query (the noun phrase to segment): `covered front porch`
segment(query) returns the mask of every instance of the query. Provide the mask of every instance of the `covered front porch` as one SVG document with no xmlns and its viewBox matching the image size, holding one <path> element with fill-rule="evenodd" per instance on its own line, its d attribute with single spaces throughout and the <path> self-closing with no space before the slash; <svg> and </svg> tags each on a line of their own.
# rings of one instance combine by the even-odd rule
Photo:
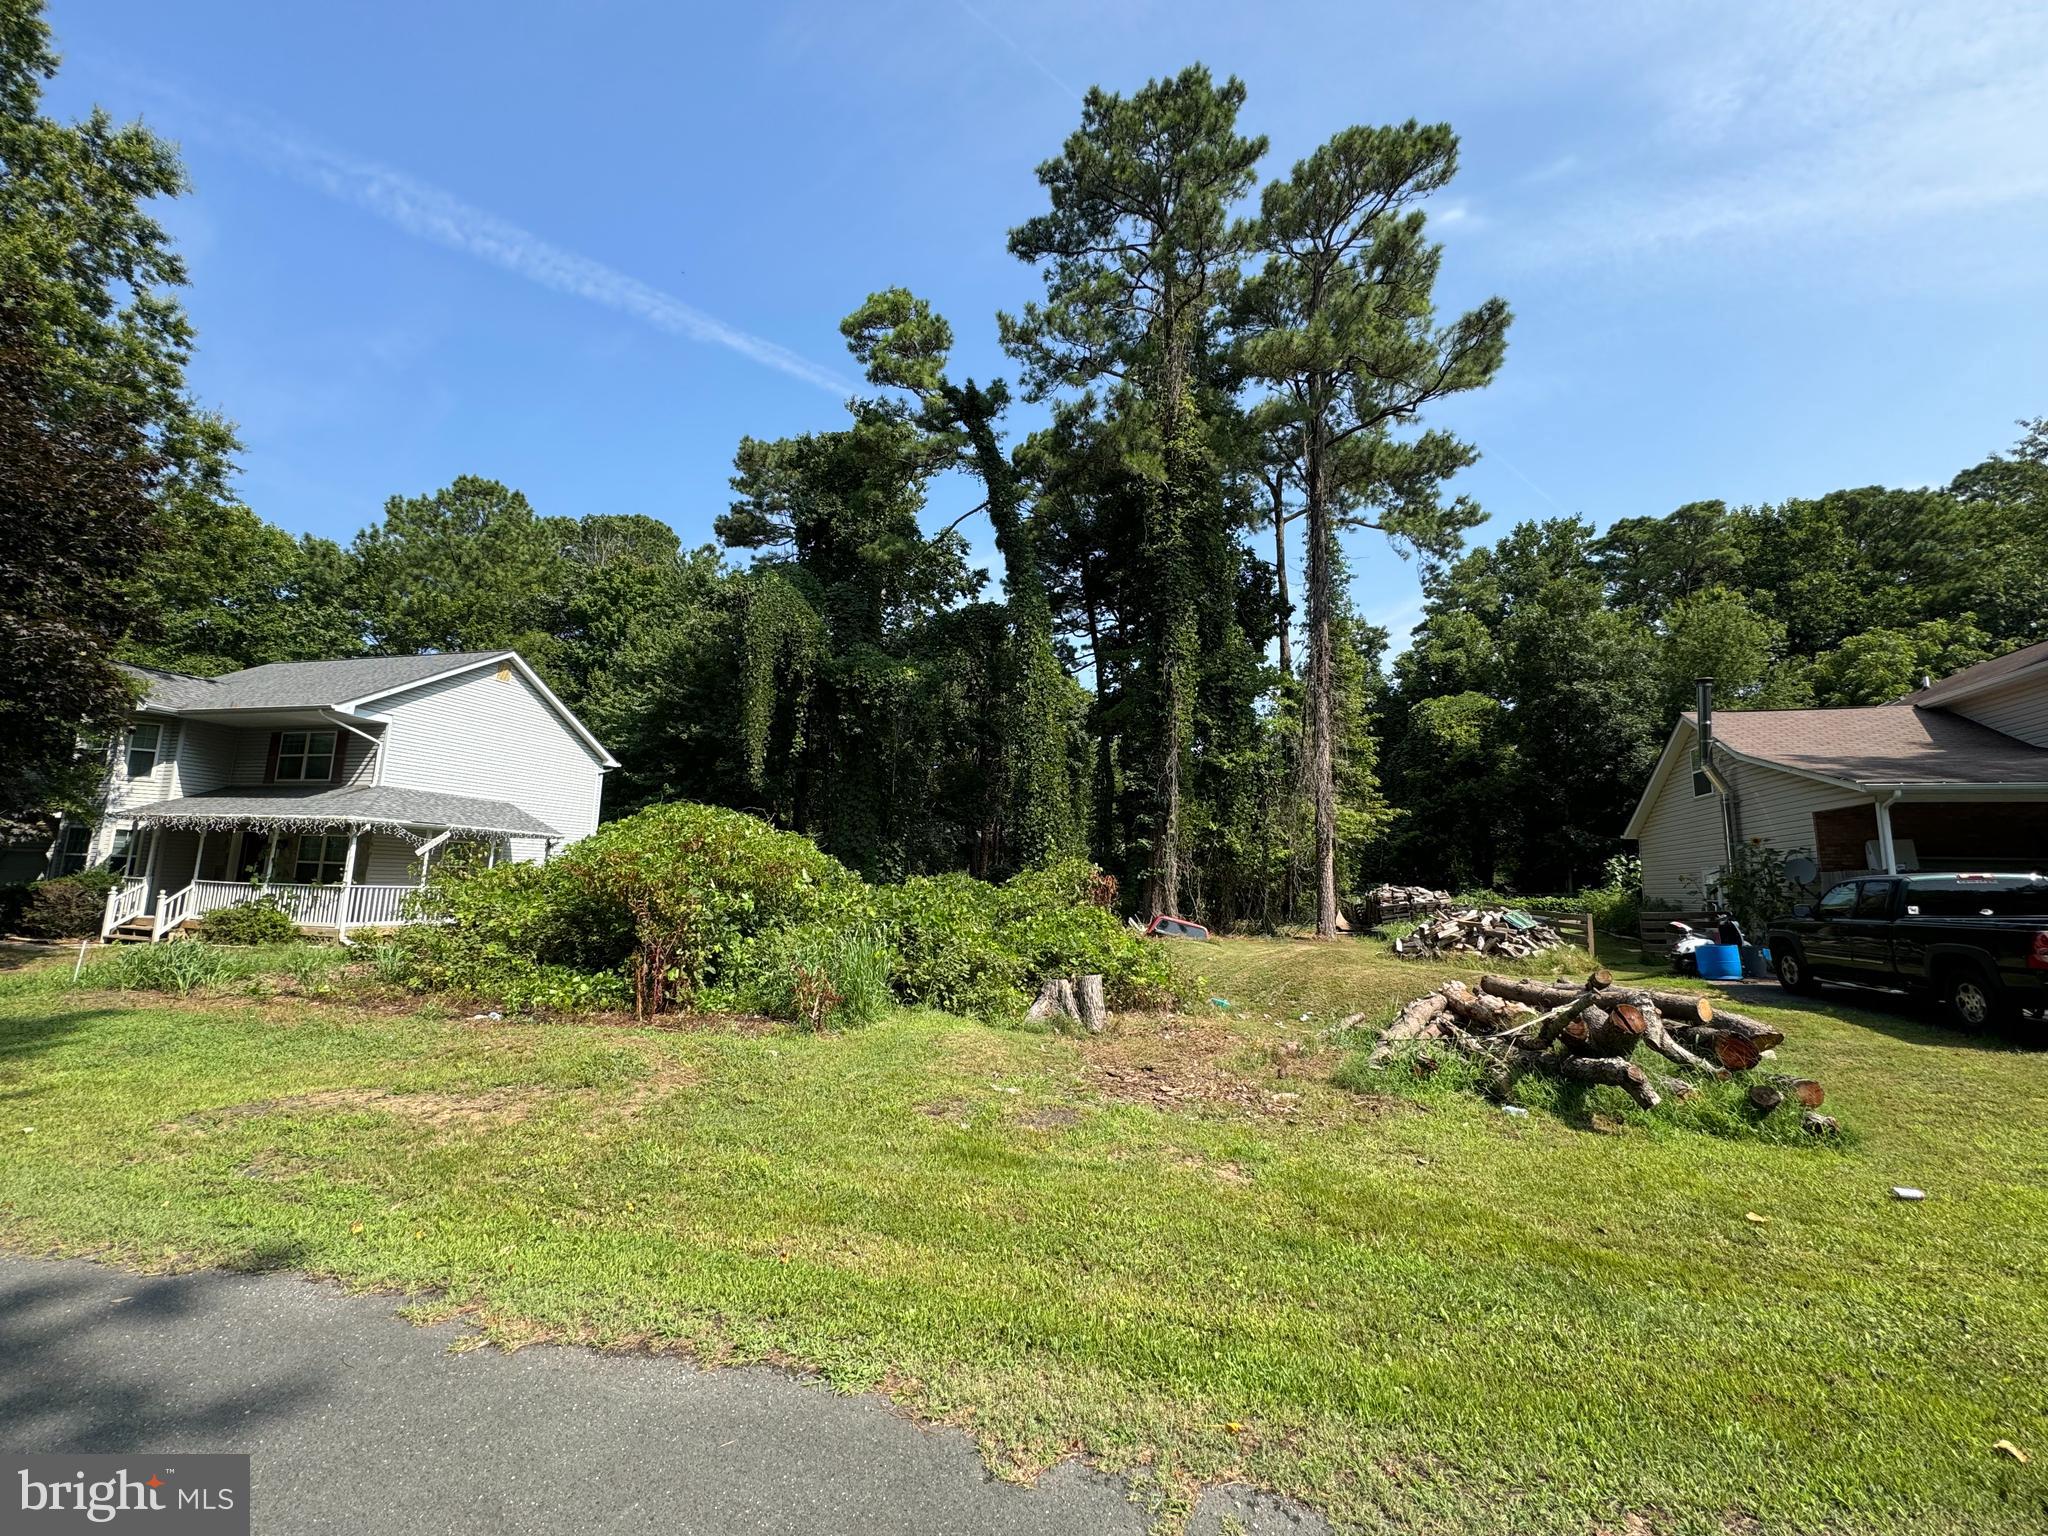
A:
<svg viewBox="0 0 2048 1536">
<path fill-rule="evenodd" d="M 263 896 L 278 901 L 302 930 L 347 939 L 351 930 L 386 928 L 416 921 L 409 898 L 424 886 L 434 862 L 457 842 L 479 845 L 490 862 L 508 856 L 512 838 L 539 839 L 545 856 L 559 839 L 553 829 L 508 803 L 441 794 L 366 786 L 335 789 L 234 789 L 138 807 L 129 817 L 129 877 L 109 895 L 101 935 L 160 939 L 212 912 Z"/>
<path fill-rule="evenodd" d="M 2015 786 L 1978 787 L 1946 784 L 1884 787 L 1865 804 L 1813 812 L 1815 851 L 1821 886 L 1862 874 L 1916 872 L 2024 873 L 2048 869 L 2048 791 Z"/>
</svg>

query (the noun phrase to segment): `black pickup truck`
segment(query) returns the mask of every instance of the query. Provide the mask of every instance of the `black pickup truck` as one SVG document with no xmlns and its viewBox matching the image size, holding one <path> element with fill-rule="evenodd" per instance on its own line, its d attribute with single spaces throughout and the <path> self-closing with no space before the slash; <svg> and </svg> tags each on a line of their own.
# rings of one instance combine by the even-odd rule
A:
<svg viewBox="0 0 2048 1536">
<path fill-rule="evenodd" d="M 1815 903 L 1769 925 L 1768 943 L 1780 984 L 1794 992 L 1811 992 L 1827 981 L 1903 989 L 1941 1002 L 1961 1025 L 1976 1027 L 2016 1018 L 2021 1009 L 2048 1010 L 2048 878 L 2038 874 L 1914 874 L 1866 877 L 1834 885 Z"/>
</svg>

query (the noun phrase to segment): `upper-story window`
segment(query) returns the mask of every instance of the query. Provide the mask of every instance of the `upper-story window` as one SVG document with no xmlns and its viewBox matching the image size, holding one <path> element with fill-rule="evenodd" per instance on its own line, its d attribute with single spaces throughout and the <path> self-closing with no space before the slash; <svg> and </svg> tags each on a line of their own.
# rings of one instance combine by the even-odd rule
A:
<svg viewBox="0 0 2048 1536">
<path fill-rule="evenodd" d="M 153 773 L 157 763 L 161 742 L 162 728 L 160 724 L 139 722 L 131 726 L 128 736 L 126 755 L 126 771 L 129 778 L 145 777 Z"/>
<path fill-rule="evenodd" d="M 336 732 L 301 732 L 287 731 L 280 734 L 275 776 L 277 782 L 315 782 L 331 780 L 333 774 L 336 740 Z"/>
</svg>

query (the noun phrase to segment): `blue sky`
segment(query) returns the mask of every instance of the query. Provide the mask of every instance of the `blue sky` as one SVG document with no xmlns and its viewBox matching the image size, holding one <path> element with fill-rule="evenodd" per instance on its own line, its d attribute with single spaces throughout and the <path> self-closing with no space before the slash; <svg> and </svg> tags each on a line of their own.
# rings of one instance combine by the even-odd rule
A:
<svg viewBox="0 0 2048 1536">
<path fill-rule="evenodd" d="M 955 325 L 962 371 L 1005 372 L 992 317 L 1037 293 L 1037 278 L 1003 250 L 1007 228 L 1044 206 L 1032 170 L 1072 128 L 1087 84 L 1127 90 L 1197 59 L 1247 82 L 1246 129 L 1270 135 L 1273 173 L 1347 123 L 1447 119 L 1463 137 L 1463 172 L 1434 208 L 1446 307 L 1501 293 L 1518 315 L 1500 382 L 1439 415 L 1486 455 L 1459 483 L 1492 513 L 1491 538 L 1524 517 L 1579 513 L 1599 524 L 1700 499 L 1773 500 L 1855 484 L 1937 482 L 2016 438 L 2013 419 L 2048 407 L 2048 5 L 1745 0 L 1714 3 L 1195 4 L 1187 0 L 897 0 L 712 6 L 606 3 L 272 5 L 55 0 L 50 13 L 65 60 L 49 106 L 72 115 L 96 100 L 181 142 L 196 191 L 166 214 L 192 269 L 196 393 L 239 423 L 244 498 L 283 527 L 347 538 L 394 493 L 420 493 L 472 472 L 520 486 L 543 513 L 646 512 L 708 540 L 737 439 L 833 427 L 855 378 L 835 325 L 871 289 L 900 283 L 933 300 Z M 1363 536 L 1355 549 L 1360 603 L 1399 633 L 1415 614 L 1415 571 Z"/>
</svg>

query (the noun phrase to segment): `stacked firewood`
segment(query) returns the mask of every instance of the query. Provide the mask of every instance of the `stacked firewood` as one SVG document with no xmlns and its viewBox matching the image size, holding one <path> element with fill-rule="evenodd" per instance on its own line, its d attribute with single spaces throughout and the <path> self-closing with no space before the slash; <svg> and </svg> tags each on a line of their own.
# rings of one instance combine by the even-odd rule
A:
<svg viewBox="0 0 2048 1536">
<path fill-rule="evenodd" d="M 1382 922 L 1405 919 L 1419 915 L 1439 912 L 1453 905 L 1455 899 L 1450 893 L 1419 886 L 1381 884 L 1365 892 L 1358 903 L 1365 926 L 1376 926 Z"/>
<path fill-rule="evenodd" d="M 1438 1065 L 1432 1048 L 1441 1044 L 1481 1063 L 1488 1093 L 1497 1099 L 1507 1099 L 1517 1077 L 1534 1072 L 1583 1083 L 1616 1086 L 1646 1108 L 1697 1094 L 1697 1080 L 1745 1076 L 1752 1105 L 1764 1115 L 1790 1103 L 1800 1107 L 1802 1128 L 1818 1136 L 1836 1131 L 1836 1121 L 1818 1112 L 1825 1095 L 1819 1082 L 1776 1074 L 1767 1069 L 1783 1032 L 1754 1019 L 1720 1010 L 1707 995 L 1614 985 L 1611 974 L 1601 969 L 1581 983 L 1532 981 L 1485 974 L 1477 990 L 1452 979 L 1402 1008 L 1369 1055 L 1369 1064 L 1384 1068 L 1404 1043 L 1419 1043 L 1414 1068 L 1426 1074 Z M 1687 1075 L 1678 1076 L 1662 1065 L 1647 1067 L 1636 1059 L 1642 1047 Z"/>
<path fill-rule="evenodd" d="M 1394 953 L 1413 958 L 1435 958 L 1448 954 L 1471 953 L 1525 959 L 1564 944 L 1557 930 L 1506 908 L 1468 908 L 1423 919 L 1409 935 L 1394 941 Z"/>
</svg>

